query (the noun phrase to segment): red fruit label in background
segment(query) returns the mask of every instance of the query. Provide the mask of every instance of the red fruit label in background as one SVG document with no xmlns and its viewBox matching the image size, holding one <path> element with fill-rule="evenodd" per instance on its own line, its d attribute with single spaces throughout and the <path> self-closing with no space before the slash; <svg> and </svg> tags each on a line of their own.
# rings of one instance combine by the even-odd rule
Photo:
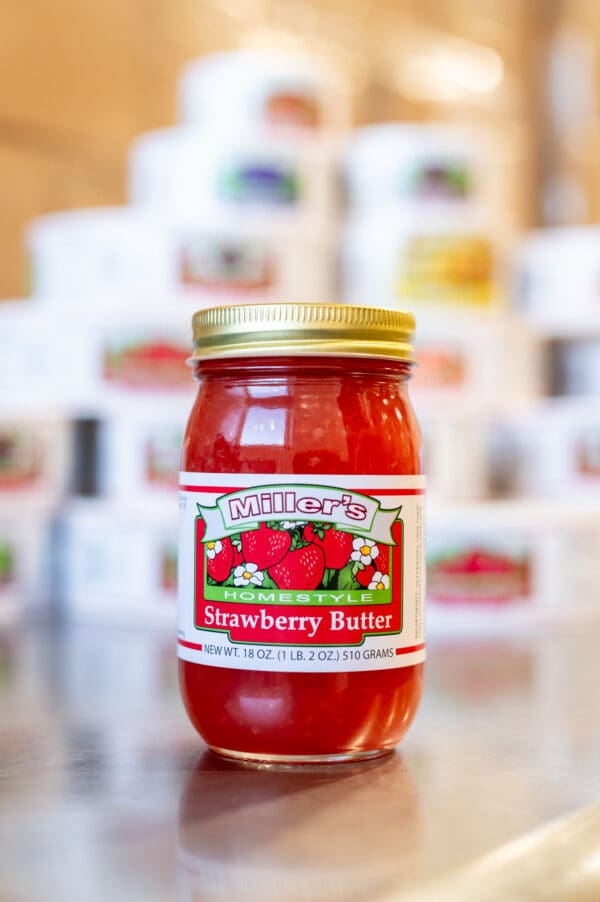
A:
<svg viewBox="0 0 600 902">
<path fill-rule="evenodd" d="M 424 660 L 422 503 L 424 477 L 359 477 L 271 476 L 256 484 L 257 476 L 181 473 L 180 616 L 179 653 L 184 659 L 217 666 L 271 670 L 358 670 L 404 666 Z"/>
<path fill-rule="evenodd" d="M 439 550 L 432 554 L 428 564 L 428 587 L 430 600 L 447 604 L 503 604 L 530 598 L 532 593 L 532 561 L 527 549 L 488 547 L 482 537 L 471 542 L 459 541 L 454 535 L 451 550 Z"/>
</svg>

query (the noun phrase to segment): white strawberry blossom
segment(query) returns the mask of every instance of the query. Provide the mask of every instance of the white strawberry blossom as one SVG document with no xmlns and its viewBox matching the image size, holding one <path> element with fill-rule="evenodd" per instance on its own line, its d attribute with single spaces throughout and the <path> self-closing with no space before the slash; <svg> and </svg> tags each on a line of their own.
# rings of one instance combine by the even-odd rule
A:
<svg viewBox="0 0 600 902">
<path fill-rule="evenodd" d="M 234 573 L 234 586 L 246 586 L 250 584 L 261 586 L 264 579 L 264 573 L 258 570 L 257 564 L 244 562 L 236 567 Z"/>
<path fill-rule="evenodd" d="M 371 590 L 382 590 L 389 589 L 389 575 L 380 573 L 380 571 L 376 571 L 373 575 L 368 587 Z"/>
<path fill-rule="evenodd" d="M 282 521 L 281 526 L 282 529 L 287 530 L 306 525 L 308 521 L 289 521 L 285 520 L 287 521 Z"/>
<path fill-rule="evenodd" d="M 206 551 L 208 559 L 214 559 L 222 550 L 223 546 L 220 540 L 206 542 L 205 545 Z"/>
<path fill-rule="evenodd" d="M 351 560 L 359 562 L 366 566 L 370 565 L 379 555 L 379 548 L 372 540 L 361 538 L 355 538 L 353 542 L 353 550 L 351 554 Z"/>
</svg>

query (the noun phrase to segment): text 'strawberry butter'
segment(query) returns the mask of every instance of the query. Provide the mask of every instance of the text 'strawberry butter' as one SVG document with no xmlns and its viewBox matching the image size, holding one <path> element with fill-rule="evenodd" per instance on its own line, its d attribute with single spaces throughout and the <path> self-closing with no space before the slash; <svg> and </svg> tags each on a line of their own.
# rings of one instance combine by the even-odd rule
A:
<svg viewBox="0 0 600 902">
<path fill-rule="evenodd" d="M 316 304 L 266 304 L 206 309 L 194 315 L 194 366 L 200 389 L 184 437 L 180 477 L 179 636 L 180 679 L 183 697 L 192 722 L 214 750 L 235 757 L 278 761 L 338 760 L 379 755 L 394 746 L 408 728 L 419 702 L 425 653 L 423 606 L 423 492 L 420 433 L 406 391 L 412 365 L 413 317 L 398 311 Z"/>
</svg>

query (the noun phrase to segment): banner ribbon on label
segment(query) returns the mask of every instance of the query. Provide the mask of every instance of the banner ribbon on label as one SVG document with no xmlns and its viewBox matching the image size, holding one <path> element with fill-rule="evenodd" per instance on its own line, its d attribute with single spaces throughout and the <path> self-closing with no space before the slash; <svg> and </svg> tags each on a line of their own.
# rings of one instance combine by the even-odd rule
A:
<svg viewBox="0 0 600 902">
<path fill-rule="evenodd" d="M 330 523 L 339 528 L 357 535 L 364 535 L 383 544 L 395 545 L 391 530 L 401 511 L 401 507 L 385 510 L 376 499 L 355 492 L 318 485 L 278 485 L 262 486 L 241 490 L 221 496 L 213 507 L 197 504 L 198 514 L 204 519 L 206 525 L 203 541 L 214 541 L 225 536 L 257 528 L 260 523 L 274 521 L 313 521 Z"/>
</svg>

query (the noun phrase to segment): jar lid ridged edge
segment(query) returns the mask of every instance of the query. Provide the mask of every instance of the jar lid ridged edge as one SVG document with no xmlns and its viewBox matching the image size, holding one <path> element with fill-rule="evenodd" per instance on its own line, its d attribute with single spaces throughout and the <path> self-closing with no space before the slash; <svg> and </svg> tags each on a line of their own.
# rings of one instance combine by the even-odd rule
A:
<svg viewBox="0 0 600 902">
<path fill-rule="evenodd" d="M 200 310 L 194 314 L 192 321 L 194 350 L 191 361 L 216 357 L 229 357 L 307 354 L 349 356 L 377 356 L 410 361 L 414 360 L 414 351 L 411 343 L 415 327 L 414 317 L 411 313 L 390 308 L 324 303 L 302 303 L 283 302 L 272 303 L 216 306 Z"/>
</svg>

